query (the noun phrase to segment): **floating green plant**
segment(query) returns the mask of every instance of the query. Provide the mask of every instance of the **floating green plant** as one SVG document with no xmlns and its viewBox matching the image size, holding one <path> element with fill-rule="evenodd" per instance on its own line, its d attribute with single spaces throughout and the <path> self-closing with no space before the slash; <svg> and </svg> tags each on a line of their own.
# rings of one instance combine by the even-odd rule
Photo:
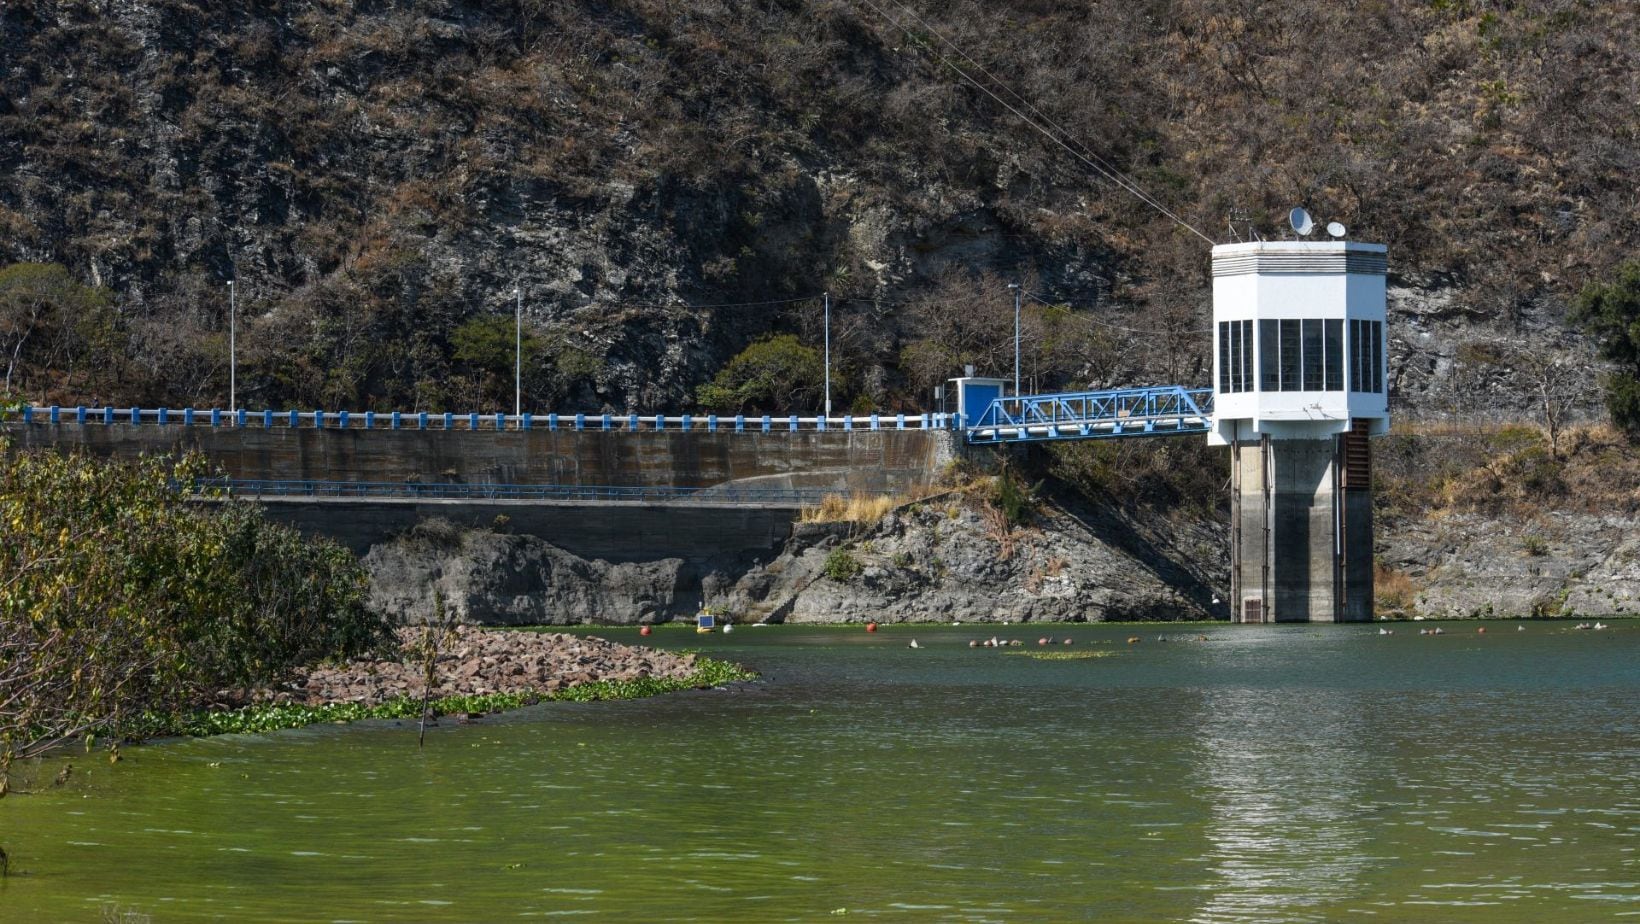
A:
<svg viewBox="0 0 1640 924">
<path fill-rule="evenodd" d="M 405 696 L 374 705 L 358 703 L 298 704 L 260 704 L 233 710 L 203 711 L 169 719 L 150 715 L 132 733 L 142 737 L 170 734 L 204 736 L 232 733 L 251 734 L 323 723 L 342 723 L 368 719 L 390 719 L 417 718 L 422 714 L 422 698 Z M 516 692 L 444 697 L 432 700 L 428 706 L 435 714 L 486 713 L 508 710 L 545 701 L 586 702 L 647 697 L 676 691 L 713 687 L 727 683 L 754 679 L 759 675 L 730 662 L 699 657 L 693 674 L 685 678 L 649 678 L 599 681 L 579 684 L 554 693 Z"/>
</svg>

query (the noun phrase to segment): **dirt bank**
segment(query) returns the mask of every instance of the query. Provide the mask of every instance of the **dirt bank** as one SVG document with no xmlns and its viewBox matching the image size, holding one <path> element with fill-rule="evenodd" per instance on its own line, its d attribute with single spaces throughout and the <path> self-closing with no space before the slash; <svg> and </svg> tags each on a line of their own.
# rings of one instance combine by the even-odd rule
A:
<svg viewBox="0 0 1640 924">
<path fill-rule="evenodd" d="M 435 663 L 436 681 L 431 698 L 512 693 L 554 694 L 574 685 L 604 681 L 685 680 L 697 673 L 697 657 L 615 643 L 595 637 L 456 626 L 443 638 Z M 264 701 L 307 704 L 354 703 L 372 706 L 405 697 L 422 695 L 425 663 L 419 652 L 424 630 L 407 626 L 398 630 L 401 658 L 360 660 L 337 666 L 323 666 L 305 670 L 290 681 L 255 698 Z"/>
</svg>

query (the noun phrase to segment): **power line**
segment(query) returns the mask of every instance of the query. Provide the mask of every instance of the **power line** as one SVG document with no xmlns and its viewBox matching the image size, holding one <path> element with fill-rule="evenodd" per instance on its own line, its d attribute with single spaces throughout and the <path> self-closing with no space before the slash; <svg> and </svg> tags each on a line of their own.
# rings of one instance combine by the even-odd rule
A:
<svg viewBox="0 0 1640 924">
<path fill-rule="evenodd" d="M 1055 123 L 1028 101 L 1009 88 L 913 11 L 895 0 L 895 5 L 926 30 L 955 51 L 993 82 L 1002 88 L 1054 130 L 1049 131 L 947 58 L 871 0 L 862 0 L 882 17 L 904 32 L 912 40 L 926 49 L 944 64 L 1034 129 L 1086 164 L 1108 181 L 1127 192 L 1210 244 L 1217 243 L 1202 232 L 1148 195 L 1136 184 L 1078 142 L 1076 148 L 1059 136 L 1071 137 L 1069 133 Z"/>
<path fill-rule="evenodd" d="M 613 303 L 617 307 L 698 310 L 709 310 L 750 307 L 778 306 L 808 301 L 819 301 L 822 297 L 821 292 L 815 294 L 789 298 L 729 303 L 692 304 L 686 303 L 646 303 L 617 300 Z M 582 307 L 594 307 L 592 304 Z"/>
<path fill-rule="evenodd" d="M 1082 315 L 1083 319 L 1093 324 L 1129 333 L 1145 335 L 1198 334 L 1207 334 L 1212 332 L 1211 328 L 1179 330 L 1139 329 L 1107 322 L 1088 315 Z M 1063 305 L 1069 307 L 1074 307 L 1071 303 L 1064 301 L 1050 301 L 1038 293 L 1028 291 L 1024 293 L 1034 301 L 1046 307 L 1055 307 Z"/>
</svg>

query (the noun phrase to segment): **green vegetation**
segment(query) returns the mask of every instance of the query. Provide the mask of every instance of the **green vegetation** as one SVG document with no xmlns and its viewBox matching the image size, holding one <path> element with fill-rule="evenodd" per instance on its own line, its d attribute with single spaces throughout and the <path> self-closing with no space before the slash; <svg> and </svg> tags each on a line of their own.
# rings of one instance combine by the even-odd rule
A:
<svg viewBox="0 0 1640 924">
<path fill-rule="evenodd" d="M 366 577 L 356 558 L 335 543 L 306 539 L 292 529 L 267 523 L 257 507 L 239 502 L 206 503 L 185 500 L 174 486 L 203 474 L 198 459 L 112 464 L 74 455 L 9 451 L 0 448 L 0 778 L 14 760 L 40 753 L 62 738 L 152 724 L 155 716 L 182 715 L 212 700 L 217 690 L 261 684 L 278 678 L 294 666 L 363 654 L 384 641 L 389 626 L 366 605 Z"/>
<path fill-rule="evenodd" d="M 1107 650 L 1084 650 L 1070 651 L 1036 651 L 1026 650 L 1005 652 L 1006 655 L 1027 657 L 1035 660 L 1050 661 L 1066 661 L 1083 660 L 1103 658 L 1112 656 L 1114 652 Z"/>
<path fill-rule="evenodd" d="M 843 546 L 830 551 L 823 564 L 823 573 L 833 581 L 844 582 L 851 580 L 863 571 L 863 565 Z"/>
<path fill-rule="evenodd" d="M 355 703 L 338 703 L 310 706 L 295 704 L 263 704 L 235 710 L 202 710 L 176 717 L 144 717 L 146 735 L 179 734 L 202 736 L 233 733 L 252 734 L 329 722 L 349 722 L 367 719 L 415 719 L 424 715 L 422 697 L 402 697 L 374 706 Z M 588 702 L 639 698 L 754 679 L 758 675 L 726 661 L 697 657 L 695 674 L 683 679 L 646 678 L 627 681 L 602 681 L 580 684 L 552 694 L 519 692 L 437 698 L 425 704 L 435 715 L 496 712 L 546 701 Z"/>
<path fill-rule="evenodd" d="M 488 315 L 469 319 L 455 328 L 449 336 L 453 359 L 485 379 L 484 390 L 489 394 L 506 393 L 513 383 L 516 362 L 531 372 L 533 378 L 542 361 L 544 346 L 542 339 L 534 330 L 527 327 L 520 334 L 513 316 Z"/>
<path fill-rule="evenodd" d="M 1612 283 L 1587 285 L 1579 294 L 1573 306 L 1572 319 L 1590 330 L 1599 340 L 1602 356 L 1616 365 L 1616 369 L 1607 375 L 1605 380 L 1606 402 L 1613 424 L 1633 442 L 1640 442 L 1640 260 L 1632 260 L 1622 265 Z"/>
<path fill-rule="evenodd" d="M 110 291 L 79 284 L 64 266 L 53 264 L 21 263 L 0 269 L 0 360 L 5 372 L 0 381 L 0 401 L 23 389 L 42 391 L 55 387 L 94 391 L 116 385 L 123 346 Z"/>
<path fill-rule="evenodd" d="M 1027 485 L 1012 466 L 1004 465 L 992 484 L 989 502 L 999 513 L 1008 528 L 1017 528 L 1028 525 L 1033 521 L 1038 504 L 1037 494 L 1042 486 L 1041 481 L 1034 485 Z"/>
<path fill-rule="evenodd" d="M 796 336 L 780 335 L 756 342 L 736 356 L 716 375 L 711 383 L 699 386 L 696 399 L 705 408 L 727 413 L 759 412 L 765 413 L 810 412 L 816 407 L 816 399 L 823 387 L 824 369 L 821 356 L 816 350 L 802 345 Z"/>
</svg>

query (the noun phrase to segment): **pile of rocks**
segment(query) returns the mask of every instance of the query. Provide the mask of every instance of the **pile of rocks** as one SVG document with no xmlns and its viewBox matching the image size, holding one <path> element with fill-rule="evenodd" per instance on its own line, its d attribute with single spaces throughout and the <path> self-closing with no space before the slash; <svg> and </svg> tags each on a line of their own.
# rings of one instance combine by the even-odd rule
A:
<svg viewBox="0 0 1640 924">
<path fill-rule="evenodd" d="M 488 629 L 457 625 L 439 637 L 435 629 L 436 648 L 434 697 L 504 693 L 553 693 L 574 685 L 598 681 L 628 681 L 646 678 L 685 679 L 696 672 L 695 656 L 619 644 L 598 637 Z M 357 660 L 343 665 L 309 668 L 265 698 L 277 702 L 320 703 L 353 702 L 374 705 L 403 696 L 422 696 L 426 671 L 423 628 L 405 627 L 398 629 L 399 659 Z"/>
</svg>

